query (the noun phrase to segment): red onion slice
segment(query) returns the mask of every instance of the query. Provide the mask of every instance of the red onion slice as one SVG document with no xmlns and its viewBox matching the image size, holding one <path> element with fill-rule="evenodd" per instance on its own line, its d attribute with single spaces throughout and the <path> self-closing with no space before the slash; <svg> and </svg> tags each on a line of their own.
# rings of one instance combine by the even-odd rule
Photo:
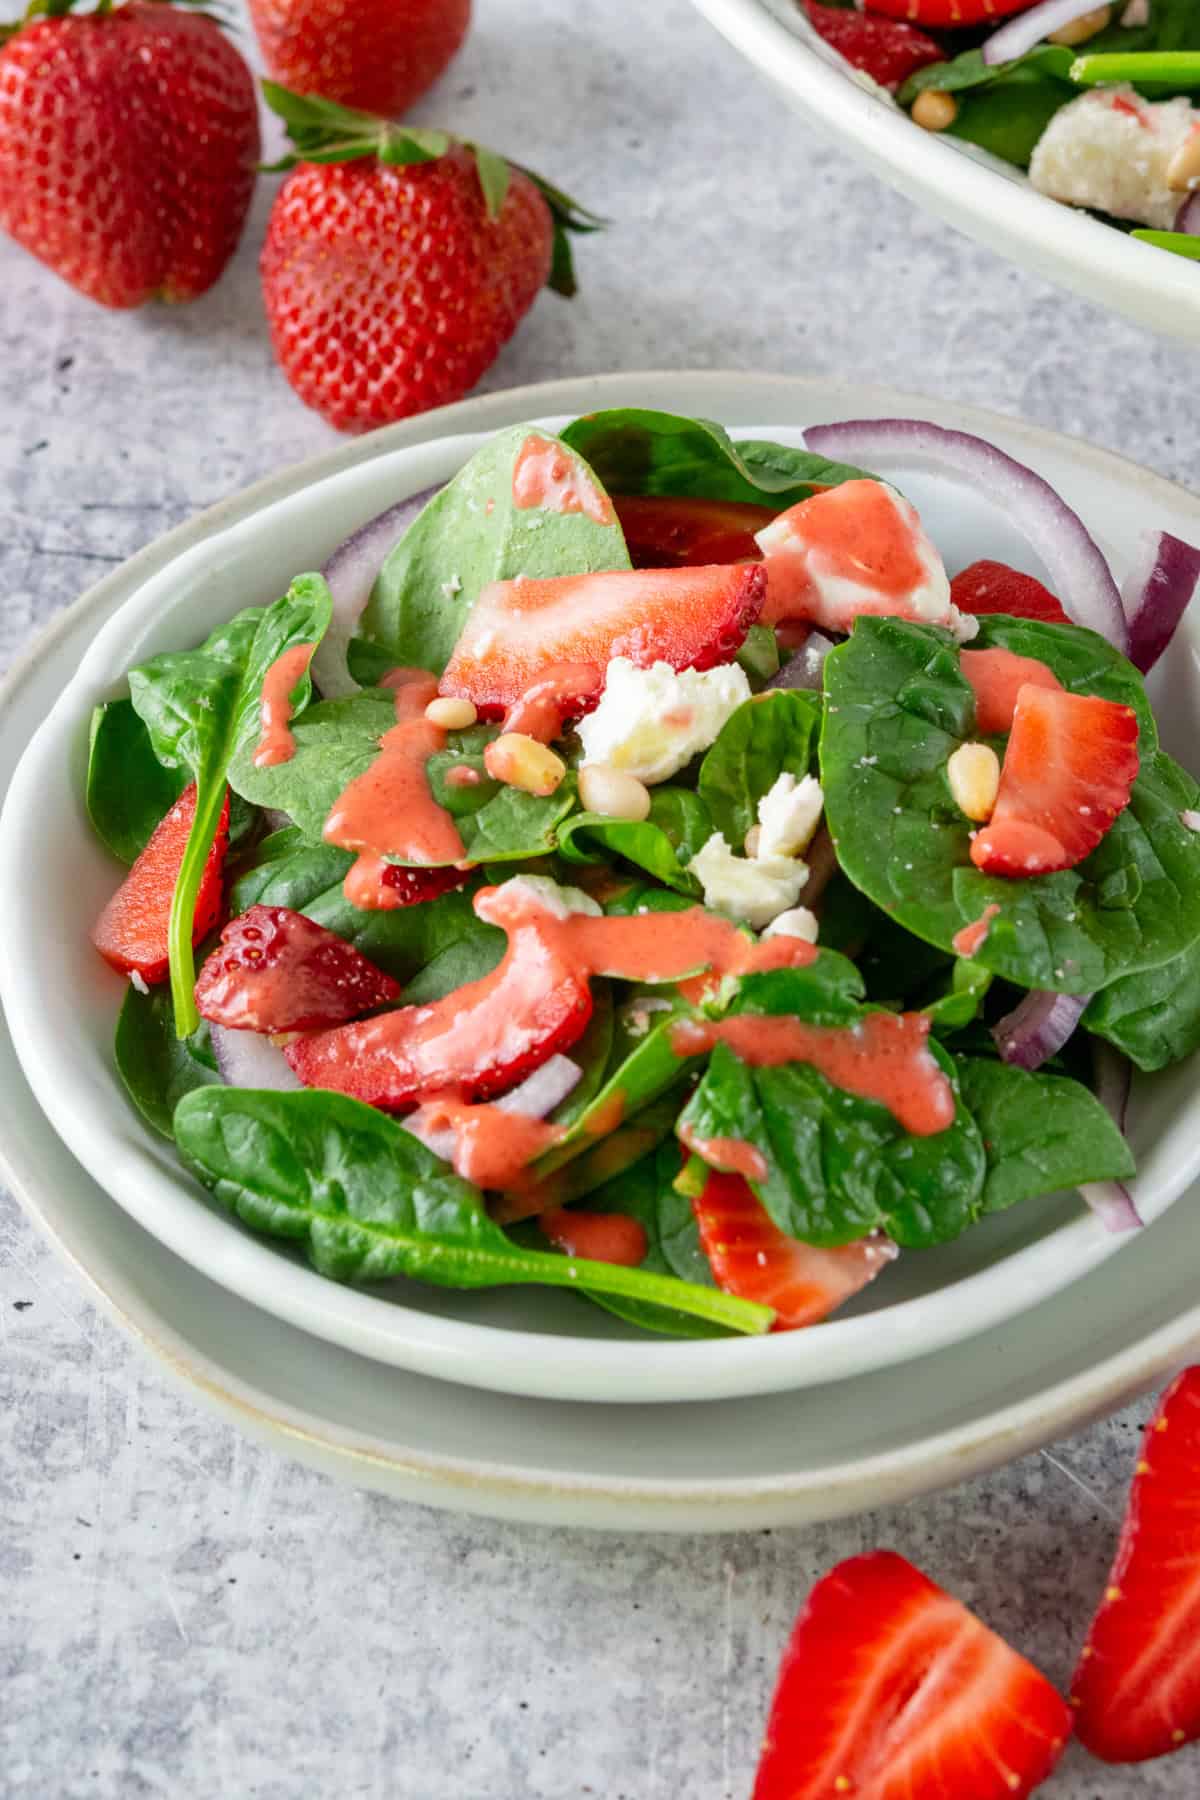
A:
<svg viewBox="0 0 1200 1800">
<path fill-rule="evenodd" d="M 493 1103 L 497 1109 L 535 1119 L 544 1119 L 566 1098 L 582 1077 L 582 1068 L 566 1056 L 556 1054 L 512 1090 Z M 422 1106 L 402 1120 L 404 1128 L 444 1161 L 452 1162 L 456 1145 L 456 1135 L 451 1127 L 432 1127 L 426 1120 L 427 1107 Z"/>
<path fill-rule="evenodd" d="M 322 572 L 334 601 L 330 627 L 312 659 L 311 674 L 323 698 L 347 697 L 360 691 L 347 666 L 347 647 L 355 632 L 381 568 L 400 537 L 439 489 L 431 488 L 410 496 L 368 522 L 342 543 L 325 564 Z"/>
<path fill-rule="evenodd" d="M 1095 0 L 1042 0 L 1039 4 L 1009 21 L 986 40 L 980 49 L 984 66 L 992 67 L 1024 56 L 1051 33 L 1096 10 Z"/>
<path fill-rule="evenodd" d="M 834 647 L 833 641 L 814 629 L 803 644 L 766 684 L 766 690 L 806 690 L 819 692 L 822 688 L 824 659 Z"/>
<path fill-rule="evenodd" d="M 214 1054 L 222 1079 L 227 1086 L 260 1090 L 290 1091 L 299 1089 L 303 1085 L 289 1066 L 283 1053 L 267 1036 L 255 1032 L 233 1030 L 212 1023 L 210 1031 Z"/>
<path fill-rule="evenodd" d="M 1066 995 L 1040 990 L 1031 990 L 1014 1010 L 1000 1019 L 991 1030 L 1002 1060 L 1028 1071 L 1034 1071 L 1058 1052 L 1072 1035 L 1091 995 Z"/>
<path fill-rule="evenodd" d="M 1122 589 L 1122 601 L 1128 622 L 1129 642 L 1127 654 L 1138 669 L 1147 674 L 1168 646 L 1187 607 L 1200 588 L 1200 550 L 1164 530 L 1147 534 L 1140 548 L 1138 558 Z"/>
<path fill-rule="evenodd" d="M 1124 1135 L 1127 1110 L 1132 1081 L 1132 1066 L 1127 1058 L 1103 1040 L 1095 1039 L 1093 1043 L 1094 1091 Z M 1080 1187 L 1081 1196 L 1110 1232 L 1118 1233 L 1141 1228 L 1143 1224 L 1130 1191 L 1124 1182 L 1114 1180 L 1085 1184 Z"/>
<path fill-rule="evenodd" d="M 1085 1202 L 1109 1232 L 1115 1234 L 1141 1229 L 1143 1223 L 1127 1186 L 1121 1181 L 1104 1181 L 1081 1185 L 1078 1191 Z"/>
<path fill-rule="evenodd" d="M 1180 206 L 1174 222 L 1174 230 L 1185 234 L 1200 235 L 1200 189 L 1187 194 Z"/>
<path fill-rule="evenodd" d="M 807 429 L 805 446 L 823 455 L 870 469 L 888 465 L 924 468 L 965 485 L 1000 506 L 1038 554 L 1049 576 L 1049 585 L 1074 623 L 1097 631 L 1123 652 L 1129 636 L 1120 596 L 1105 557 L 1079 517 L 1041 476 L 982 438 L 915 419 L 852 420 Z"/>
</svg>

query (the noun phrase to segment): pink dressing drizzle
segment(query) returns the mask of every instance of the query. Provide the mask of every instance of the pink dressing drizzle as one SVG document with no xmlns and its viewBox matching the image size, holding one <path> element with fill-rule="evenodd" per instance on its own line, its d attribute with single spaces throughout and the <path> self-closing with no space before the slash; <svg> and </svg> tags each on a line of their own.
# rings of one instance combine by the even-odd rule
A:
<svg viewBox="0 0 1200 1800">
<path fill-rule="evenodd" d="M 482 1188 L 493 1189 L 510 1186 L 524 1167 L 565 1137 L 567 1128 L 504 1109 L 491 1103 L 469 1104 L 450 1091 L 428 1097 L 411 1119 L 429 1132 L 450 1131 L 454 1141 L 451 1161 L 458 1175 Z"/>
<path fill-rule="evenodd" d="M 525 439 L 517 455 L 513 470 L 512 495 L 514 504 L 521 510 L 539 507 L 562 514 L 581 513 L 601 526 L 613 523 L 614 513 L 611 502 L 591 481 L 586 470 L 571 457 L 562 446 L 535 433 Z"/>
<path fill-rule="evenodd" d="M 954 934 L 951 941 L 956 954 L 963 957 L 972 957 L 981 946 L 988 936 L 992 919 L 1001 913 L 999 904 L 989 903 L 980 917 L 976 920 L 967 924 Z"/>
<path fill-rule="evenodd" d="M 260 708 L 261 727 L 259 741 L 253 757 L 254 766 L 260 768 L 281 765 L 291 760 L 295 752 L 295 741 L 290 728 L 292 713 L 291 693 L 305 674 L 316 647 L 315 642 L 295 645 L 283 652 L 269 667 L 263 680 Z"/>
</svg>

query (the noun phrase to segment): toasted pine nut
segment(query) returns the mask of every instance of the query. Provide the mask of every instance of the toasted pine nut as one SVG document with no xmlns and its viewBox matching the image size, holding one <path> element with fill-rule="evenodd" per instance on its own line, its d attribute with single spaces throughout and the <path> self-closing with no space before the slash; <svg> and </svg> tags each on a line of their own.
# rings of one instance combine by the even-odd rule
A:
<svg viewBox="0 0 1200 1800">
<path fill-rule="evenodd" d="M 944 131 L 955 122 L 958 110 L 957 102 L 950 94 L 942 90 L 927 89 L 917 96 L 910 111 L 914 122 L 923 129 L 932 132 Z"/>
<path fill-rule="evenodd" d="M 762 826 L 757 824 L 750 827 L 745 836 L 743 848 L 746 856 L 752 859 L 758 855 L 762 834 Z"/>
<path fill-rule="evenodd" d="M 1047 41 L 1060 46 L 1075 47 L 1089 41 L 1110 24 L 1113 10 L 1108 4 L 1102 5 L 1048 34 Z"/>
<path fill-rule="evenodd" d="M 521 733 L 505 733 L 488 744 L 484 752 L 485 769 L 492 778 L 529 793 L 544 797 L 556 791 L 566 773 L 565 764 L 556 754 L 533 738 Z"/>
<path fill-rule="evenodd" d="M 995 752 L 986 744 L 969 742 L 960 745 L 947 760 L 947 777 L 955 802 L 966 816 L 977 823 L 990 819 L 995 806 L 1000 776 L 1000 764 Z"/>
<path fill-rule="evenodd" d="M 1174 154 L 1167 167 L 1166 174 L 1167 185 L 1172 191 L 1188 192 L 1200 187 L 1200 129 L 1194 126 L 1189 136 Z"/>
<path fill-rule="evenodd" d="M 586 810 L 606 817 L 637 822 L 644 820 L 650 812 L 651 797 L 647 787 L 635 777 L 605 763 L 586 764 L 579 773 L 580 800 Z"/>
<path fill-rule="evenodd" d="M 477 709 L 469 699 L 454 697 L 439 697 L 430 702 L 425 709 L 425 718 L 434 725 L 447 730 L 465 729 L 475 724 L 477 719 Z"/>
<path fill-rule="evenodd" d="M 783 935 L 795 937 L 813 944 L 818 943 L 819 921 L 811 910 L 802 906 L 797 906 L 778 915 L 765 929 L 762 935 L 766 938 Z"/>
</svg>

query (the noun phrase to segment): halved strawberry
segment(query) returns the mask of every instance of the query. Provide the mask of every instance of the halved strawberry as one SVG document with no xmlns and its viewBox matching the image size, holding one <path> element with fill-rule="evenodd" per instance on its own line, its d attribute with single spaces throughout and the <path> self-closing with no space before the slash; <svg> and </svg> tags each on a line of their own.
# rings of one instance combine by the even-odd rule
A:
<svg viewBox="0 0 1200 1800">
<path fill-rule="evenodd" d="M 281 907 L 256 905 L 224 927 L 219 945 L 203 965 L 194 991 L 201 1016 L 228 1029 L 270 1033 L 328 1027 L 348 1021 L 400 997 L 400 984 L 365 958 L 353 945 L 300 913 Z"/>
<path fill-rule="evenodd" d="M 817 0 L 806 0 L 805 10 L 814 30 L 855 68 L 865 72 L 881 85 L 893 91 L 918 69 L 944 60 L 945 53 L 938 44 L 908 23 L 867 17 L 855 10 L 819 4 Z"/>
<path fill-rule="evenodd" d="M 113 968 L 126 975 L 135 973 L 150 986 L 164 981 L 169 973 L 168 928 L 175 886 L 195 814 L 197 791 L 194 783 L 189 785 L 157 826 L 149 842 L 102 913 L 91 934 L 94 946 Z M 195 910 L 193 942 L 198 944 L 219 922 L 223 905 L 222 870 L 228 842 L 229 798 L 227 790 L 217 830 L 201 880 Z"/>
<path fill-rule="evenodd" d="M 797 1619 L 781 1665 L 752 1800 L 984 1800 L 1024 1800 L 1051 1774 L 1071 1733 L 1071 1712 L 1045 1678 L 978 1618 L 899 1555 L 881 1550 L 847 1559 L 815 1585 Z"/>
<path fill-rule="evenodd" d="M 1093 1755 L 1112 1763 L 1140 1762 L 1169 1753 L 1200 1736 L 1200 1366 L 1185 1370 L 1167 1389 L 1147 1427 L 1108 1588 L 1091 1625 L 1071 1689 L 1079 1738 Z"/>
<path fill-rule="evenodd" d="M 1104 699 L 1026 684 L 1019 691 L 993 815 L 971 841 L 971 861 L 987 874 L 1020 877 L 1072 868 L 1093 850 L 1128 803 L 1138 768 L 1138 724 L 1133 709 Z"/>
<path fill-rule="evenodd" d="M 867 12 L 905 20 L 921 26 L 955 28 L 987 23 L 1029 7 L 1033 0 L 862 0 Z"/>
<path fill-rule="evenodd" d="M 951 582 L 951 598 L 960 611 L 977 616 L 997 614 L 1056 623 L 1072 623 L 1055 596 L 1037 579 L 996 560 L 981 559 L 964 568 Z"/>
<path fill-rule="evenodd" d="M 777 1228 L 741 1175 L 711 1171 L 701 1194 L 691 1200 L 701 1242 L 718 1286 L 728 1293 L 773 1308 L 776 1314 L 773 1331 L 796 1329 L 819 1321 L 869 1283 L 898 1254 L 895 1245 L 881 1235 L 833 1249 L 819 1249 L 790 1237 Z"/>
<path fill-rule="evenodd" d="M 439 685 L 443 694 L 468 697 L 488 717 L 504 713 L 551 665 L 573 663 L 605 669 L 612 658 L 624 655 L 641 667 L 663 660 L 676 669 L 704 669 L 732 659 L 762 610 L 767 580 L 760 565 L 736 564 L 686 568 L 622 571 L 490 583 L 479 595 Z"/>
<path fill-rule="evenodd" d="M 451 865 L 425 868 L 387 864 L 380 876 L 380 881 L 388 896 L 388 905 L 381 910 L 398 909 L 437 898 L 443 894 L 461 887 L 471 878 L 472 870 L 459 870 Z"/>
<path fill-rule="evenodd" d="M 762 560 L 754 535 L 768 524 L 779 509 L 745 503 L 670 496 L 615 496 L 613 502 L 635 568 L 659 568 L 667 566 L 698 566 Z"/>
<path fill-rule="evenodd" d="M 565 1208 L 555 1208 L 540 1214 L 539 1224 L 545 1236 L 568 1256 L 632 1267 L 639 1266 L 646 1256 L 647 1240 L 645 1229 L 637 1220 L 622 1214 L 605 1214 Z"/>
<path fill-rule="evenodd" d="M 1062 686 L 1048 666 L 1039 659 L 1021 656 L 1004 648 L 996 647 L 982 650 L 963 649 L 960 653 L 961 672 L 974 691 L 976 707 L 976 730 L 983 735 L 1004 734 L 1011 730 L 1018 694 L 1023 686 L 1033 685 L 1059 691 Z"/>
</svg>

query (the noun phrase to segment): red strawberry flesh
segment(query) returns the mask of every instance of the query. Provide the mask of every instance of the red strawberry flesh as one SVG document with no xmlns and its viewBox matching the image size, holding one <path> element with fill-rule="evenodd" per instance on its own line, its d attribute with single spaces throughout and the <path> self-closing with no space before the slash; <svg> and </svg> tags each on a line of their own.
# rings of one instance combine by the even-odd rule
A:
<svg viewBox="0 0 1200 1800">
<path fill-rule="evenodd" d="M 762 560 L 755 535 L 775 518 L 778 509 L 741 502 L 713 501 L 701 498 L 665 496 L 613 496 L 613 503 L 635 568 L 688 566 Z"/>
<path fill-rule="evenodd" d="M 302 914 L 283 907 L 256 905 L 224 927 L 219 945 L 204 964 L 194 990 L 200 1016 L 230 1029 L 269 1033 L 329 1027 L 349 1021 L 400 997 L 400 984 L 365 958 L 354 946 Z"/>
<path fill-rule="evenodd" d="M 110 965 L 123 974 L 135 974 L 149 986 L 165 981 L 169 971 L 168 930 L 175 887 L 196 811 L 196 786 L 191 783 L 167 813 L 92 930 L 92 943 Z M 218 827 L 203 873 L 196 902 L 193 942 L 198 943 L 218 925 L 223 905 L 222 870 L 228 842 L 229 797 L 227 792 Z"/>
<path fill-rule="evenodd" d="M 951 582 L 951 599 L 962 612 L 977 616 L 998 614 L 1047 622 L 1068 624 L 1072 622 L 1057 599 L 1039 580 L 998 561 L 983 558 L 962 570 Z"/>
<path fill-rule="evenodd" d="M 858 11 L 821 4 L 816 0 L 807 0 L 805 8 L 809 21 L 822 38 L 855 68 L 864 72 L 881 85 L 893 91 L 920 68 L 944 60 L 945 53 L 936 42 L 904 20 L 887 20 L 869 17 Z"/>
</svg>

